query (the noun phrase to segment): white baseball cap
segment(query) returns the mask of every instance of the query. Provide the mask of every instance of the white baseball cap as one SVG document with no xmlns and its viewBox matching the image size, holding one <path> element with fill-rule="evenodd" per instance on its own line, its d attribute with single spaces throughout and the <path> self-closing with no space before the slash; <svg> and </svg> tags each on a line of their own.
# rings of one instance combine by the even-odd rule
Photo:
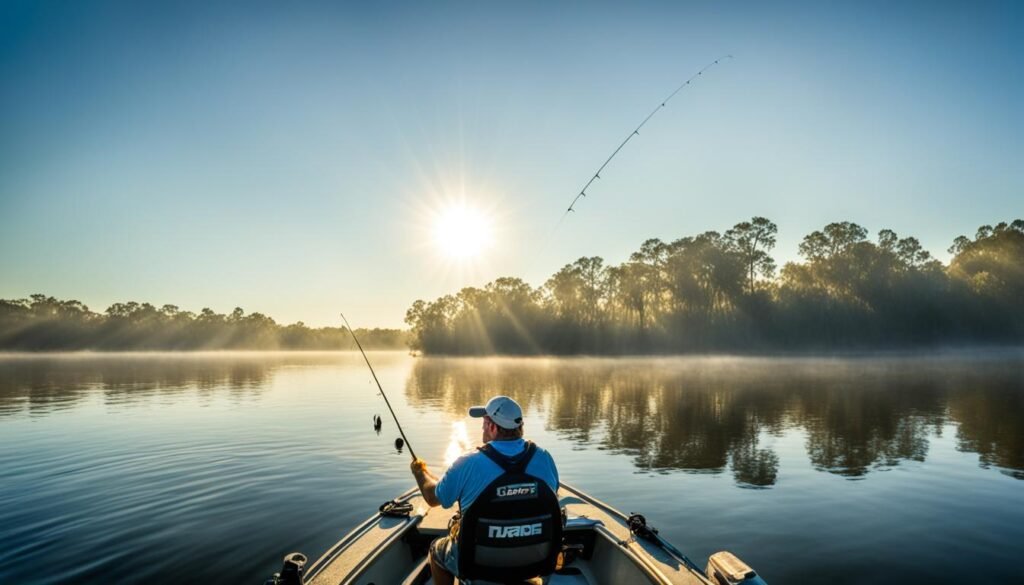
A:
<svg viewBox="0 0 1024 585">
<path fill-rule="evenodd" d="M 519 404 L 511 398 L 506 396 L 496 396 L 489 401 L 486 406 L 474 406 L 469 408 L 468 412 L 469 416 L 478 418 L 486 416 L 499 426 L 506 429 L 515 429 L 522 425 L 523 421 L 522 414 L 522 410 Z"/>
</svg>

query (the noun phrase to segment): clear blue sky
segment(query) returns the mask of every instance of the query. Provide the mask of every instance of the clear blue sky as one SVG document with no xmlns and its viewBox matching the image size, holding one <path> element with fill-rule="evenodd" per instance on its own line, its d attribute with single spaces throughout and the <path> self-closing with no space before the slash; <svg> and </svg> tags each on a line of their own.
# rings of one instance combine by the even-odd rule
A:
<svg viewBox="0 0 1024 585">
<path fill-rule="evenodd" d="M 358 325 L 399 326 L 409 304 L 511 274 L 538 285 L 561 266 L 585 254 L 620 263 L 649 236 L 670 240 L 764 214 L 779 224 L 778 261 L 794 260 L 801 237 L 831 221 L 847 220 L 916 237 L 941 260 L 952 239 L 985 224 L 1024 216 L 1024 6 L 1020 3 L 765 2 L 621 3 L 278 3 L 7 2 L 0 6 L 0 299 L 40 292 L 84 301 L 97 311 L 124 300 L 265 312 L 282 322 L 336 325 L 339 308 Z M 430 243 L 430 214 L 458 197 L 494 216 L 495 244 L 474 263 L 459 267 L 443 260 Z M 568 219 L 552 231 L 569 201 L 607 155 L 659 101 L 694 71 L 728 52 L 736 55 L 671 101 L 617 157 Z"/>
</svg>

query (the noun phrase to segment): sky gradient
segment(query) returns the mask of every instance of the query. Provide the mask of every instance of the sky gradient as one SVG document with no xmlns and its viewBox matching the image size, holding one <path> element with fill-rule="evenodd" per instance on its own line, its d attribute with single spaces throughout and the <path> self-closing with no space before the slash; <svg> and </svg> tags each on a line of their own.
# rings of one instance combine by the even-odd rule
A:
<svg viewBox="0 0 1024 585">
<path fill-rule="evenodd" d="M 619 264 L 647 238 L 675 239 L 763 215 L 779 224 L 777 261 L 796 260 L 800 238 L 832 221 L 854 220 L 874 234 L 883 227 L 916 237 L 942 261 L 954 236 L 973 233 L 978 226 L 1024 217 L 1024 9 L 1020 3 L 852 2 L 843 8 L 812 3 L 616 3 L 284 4 L 4 2 L 0 9 L 0 298 L 19 298 L 37 292 L 84 301 L 95 311 L 126 299 L 228 312 L 237 305 L 288 322 L 336 326 L 340 309 L 358 326 L 400 326 L 408 305 L 510 274 L 538 286 L 561 266 L 587 254 Z M 431 216 L 459 199 L 494 215 L 495 243 L 478 262 L 460 266 L 444 260 L 430 243 Z M 557 224 L 568 203 L 619 142 L 680 82 L 725 53 L 736 55 L 673 99 L 614 160 L 565 222 Z"/>
</svg>

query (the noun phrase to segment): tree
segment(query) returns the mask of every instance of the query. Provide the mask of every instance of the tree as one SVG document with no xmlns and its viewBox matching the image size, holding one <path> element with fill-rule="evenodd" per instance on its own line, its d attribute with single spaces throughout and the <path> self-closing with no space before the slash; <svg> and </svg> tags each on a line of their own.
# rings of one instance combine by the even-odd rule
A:
<svg viewBox="0 0 1024 585">
<path fill-rule="evenodd" d="M 758 276 L 770 280 L 774 275 L 776 267 L 774 260 L 769 254 L 776 244 L 777 225 L 763 217 L 755 216 L 751 221 L 738 223 L 724 234 L 729 245 L 737 250 L 746 269 L 747 278 L 746 283 L 747 292 L 753 294 L 756 289 Z"/>
<path fill-rule="evenodd" d="M 227 317 L 205 307 L 198 316 L 173 304 L 165 304 L 158 309 L 153 304 L 130 301 L 114 303 L 100 315 L 78 300 L 62 300 L 42 294 L 33 294 L 29 299 L 0 300 L 0 349 L 39 350 L 72 350 L 85 349 L 118 350 L 149 349 L 176 350 L 244 348 L 251 349 L 337 349 L 351 347 L 346 330 L 339 328 L 310 329 L 302 323 L 281 327 L 269 316 L 256 312 L 246 315 L 243 309 L 237 308 Z M 405 344 L 406 336 L 399 330 L 375 329 L 367 332 L 364 343 L 368 348 L 397 348 Z"/>
<path fill-rule="evenodd" d="M 690 238 L 683 238 L 674 242 L 668 262 L 668 275 L 676 311 L 701 313 L 707 316 L 728 311 L 735 305 L 744 288 L 746 265 L 737 248 L 717 232 L 712 231 Z"/>
<path fill-rule="evenodd" d="M 575 323 L 582 321 L 581 312 L 582 314 L 584 279 L 580 268 L 575 264 L 567 264 L 547 280 L 543 288 L 549 306 L 556 316 Z"/>
<path fill-rule="evenodd" d="M 995 300 L 1017 304 L 1024 296 L 1024 220 L 1018 219 L 1009 224 L 1001 223 L 994 228 L 987 225 L 978 228 L 974 241 L 969 241 L 962 235 L 954 241 L 955 257 L 951 260 L 948 272 L 954 278 L 965 283 L 977 293 Z"/>
<path fill-rule="evenodd" d="M 734 226 L 723 234 L 711 231 L 666 242 L 656 238 L 648 239 L 622 264 L 606 267 L 600 258 L 581 258 L 560 268 L 537 292 L 520 279 L 499 278 L 482 289 L 464 289 L 456 296 L 449 315 L 426 327 L 433 304 L 416 303 L 410 311 L 419 341 L 429 338 L 428 331 L 437 331 L 436 343 L 422 343 L 423 351 L 473 353 L 673 351 L 762 347 L 771 344 L 792 347 L 874 347 L 956 342 L 966 333 L 979 340 L 1024 339 L 1023 280 L 1024 250 L 1014 246 L 1024 232 L 1024 220 L 981 227 L 975 240 L 956 239 L 957 256 L 947 271 L 913 236 L 901 238 L 893 229 L 880 229 L 877 241 L 867 241 L 867 230 L 853 222 L 834 222 L 805 236 L 799 248 L 804 261 L 787 263 L 776 277 L 772 251 L 778 228 L 763 216 Z"/>
<path fill-rule="evenodd" d="M 582 312 L 587 323 L 594 324 L 602 320 L 602 309 L 606 302 L 608 270 L 604 265 L 602 258 L 596 256 L 580 258 L 574 264 L 582 281 L 580 298 L 584 307 Z"/>
<path fill-rule="evenodd" d="M 826 225 L 823 231 L 816 231 L 806 236 L 799 246 L 799 253 L 810 261 L 814 261 L 829 258 L 847 251 L 855 245 L 865 240 L 867 232 L 863 227 L 851 222 L 835 222 Z"/>
<path fill-rule="evenodd" d="M 931 254 L 923 248 L 917 238 L 909 237 L 900 240 L 897 245 L 896 249 L 897 257 L 906 269 L 921 269 L 932 260 Z"/>
</svg>

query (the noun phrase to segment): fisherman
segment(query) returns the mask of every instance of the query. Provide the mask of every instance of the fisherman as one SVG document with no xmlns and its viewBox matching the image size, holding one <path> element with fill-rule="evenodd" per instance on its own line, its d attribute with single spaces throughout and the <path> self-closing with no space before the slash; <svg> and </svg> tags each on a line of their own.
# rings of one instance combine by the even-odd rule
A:
<svg viewBox="0 0 1024 585">
<path fill-rule="evenodd" d="M 531 448 L 533 453 L 525 468 L 525 473 L 542 481 L 556 494 L 559 483 L 558 472 L 550 453 L 524 440 L 522 410 L 517 402 L 506 396 L 495 396 L 484 406 L 472 406 L 467 413 L 472 417 L 483 418 L 482 437 L 485 446 L 457 459 L 440 479 L 428 470 L 424 461 L 417 459 L 412 462 L 411 469 L 425 501 L 431 506 L 449 508 L 458 502 L 460 514 L 464 517 L 472 504 L 489 485 L 505 473 L 502 467 L 491 458 L 495 456 L 511 461 Z M 433 582 L 437 585 L 451 585 L 459 571 L 458 536 L 450 534 L 433 541 L 429 557 Z"/>
</svg>

